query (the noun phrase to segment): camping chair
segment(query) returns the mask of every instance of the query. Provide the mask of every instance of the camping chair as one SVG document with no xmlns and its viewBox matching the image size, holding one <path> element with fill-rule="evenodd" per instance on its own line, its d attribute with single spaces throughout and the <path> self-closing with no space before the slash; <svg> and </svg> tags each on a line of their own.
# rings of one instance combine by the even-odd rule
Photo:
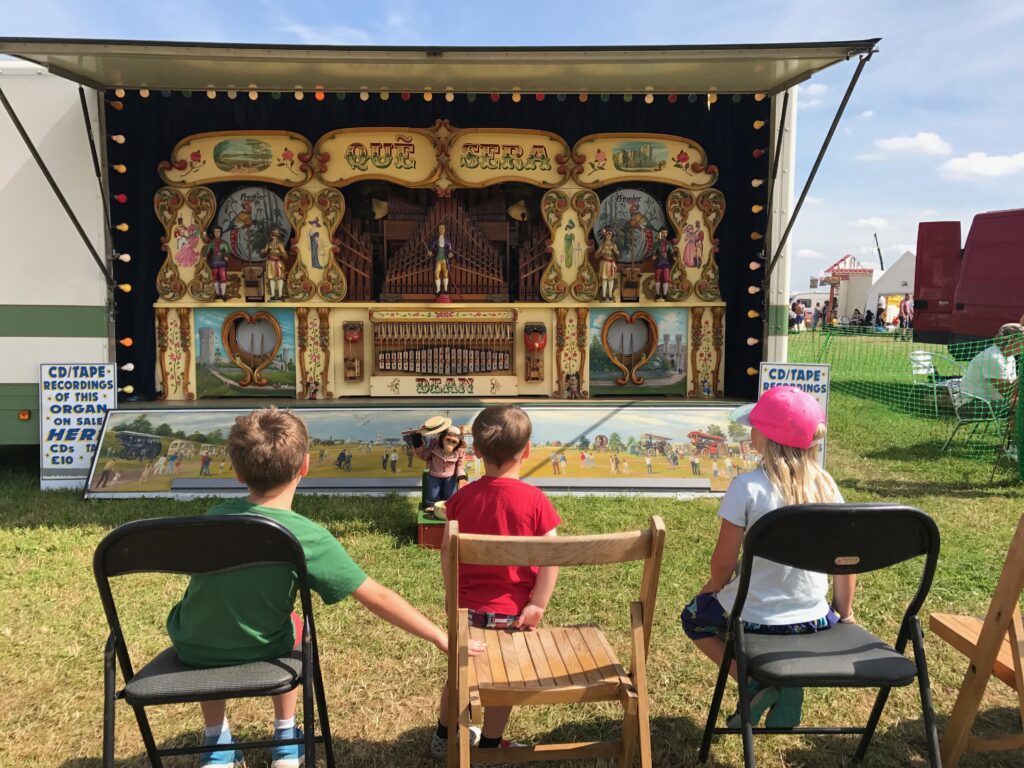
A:
<svg viewBox="0 0 1024 768">
<path fill-rule="evenodd" d="M 956 422 L 952 431 L 942 447 L 942 454 L 949 447 L 958 431 L 962 426 L 969 424 L 973 425 L 967 439 L 969 443 L 980 427 L 984 425 L 983 432 L 987 432 L 990 426 L 1008 417 L 1008 413 L 1002 413 L 1005 409 L 986 399 L 963 391 L 962 380 L 953 379 L 948 382 L 948 388 L 953 406 Z"/>
<path fill-rule="evenodd" d="M 94 572 L 110 632 L 104 652 L 104 705 L 103 766 L 109 768 L 114 765 L 115 699 L 123 699 L 133 708 L 151 765 L 160 768 L 162 755 L 196 754 L 210 749 L 201 746 L 157 749 L 144 708 L 164 704 L 282 694 L 303 685 L 304 739 L 237 742 L 236 749 L 257 748 L 304 743 L 307 765 L 315 765 L 315 742 L 323 743 L 329 768 L 335 766 L 303 549 L 292 533 L 275 521 L 255 515 L 229 515 L 143 520 L 122 525 L 108 534 L 100 543 L 94 556 Z M 211 574 L 249 565 L 287 564 L 295 569 L 304 623 L 301 649 L 277 659 L 226 667 L 196 668 L 181 664 L 173 648 L 167 648 L 136 671 L 130 658 L 110 586 L 110 578 L 135 573 Z M 322 735 L 314 737 L 313 703 L 314 692 Z M 115 656 L 126 685 L 116 693 Z"/>
<path fill-rule="evenodd" d="M 975 617 L 933 613 L 928 621 L 935 635 L 968 657 L 969 664 L 943 735 L 942 760 L 946 768 L 956 768 L 964 753 L 1015 750 L 1024 747 L 1024 731 L 993 740 L 974 737 L 971 731 L 990 677 L 994 676 L 1016 691 L 1020 715 L 1024 724 L 1024 629 L 1019 602 L 1024 585 L 1024 516 L 1019 521 L 984 621 Z"/>
<path fill-rule="evenodd" d="M 931 397 L 934 417 L 938 419 L 939 411 L 939 394 L 943 392 L 949 394 L 950 382 L 963 377 L 963 367 L 950 357 L 924 350 L 913 350 L 908 353 L 911 372 L 911 386 L 905 406 L 909 406 L 911 400 L 918 389 L 926 388 Z M 943 370 L 952 370 L 956 373 L 952 375 L 940 375 L 938 371 L 938 365 L 941 361 Z"/>
<path fill-rule="evenodd" d="M 448 686 L 449 695 L 448 728 L 457 726 L 458 738 L 448 738 L 448 768 L 470 768 L 469 723 L 482 723 L 482 707 L 617 701 L 623 708 L 622 736 L 616 741 L 539 745 L 513 749 L 473 749 L 473 765 L 562 759 L 617 758 L 619 767 L 632 765 L 638 739 L 641 767 L 650 768 L 651 752 L 646 666 L 665 535 L 664 524 L 659 517 L 651 518 L 649 530 L 605 535 L 561 537 L 507 537 L 459 534 L 457 521 L 447 523 L 444 554 L 448 563 L 446 592 L 449 641 Z M 458 564 L 561 566 L 607 564 L 644 560 L 639 599 L 630 604 L 632 648 L 629 673 L 623 668 L 600 628 L 592 624 L 537 629 L 531 632 L 469 628 L 467 609 L 458 609 Z M 468 641 L 484 641 L 486 653 L 469 658 Z"/>
<path fill-rule="evenodd" d="M 855 760 L 863 759 L 892 687 L 906 686 L 917 680 L 920 691 L 925 732 L 931 767 L 939 766 L 938 742 L 920 624 L 917 614 L 930 588 L 939 551 L 939 532 L 933 520 L 921 511 L 906 506 L 886 504 L 810 504 L 784 507 L 764 515 L 745 534 L 737 595 L 727 629 L 726 646 L 699 753 L 700 762 L 706 762 L 714 734 L 742 734 L 746 768 L 754 767 L 753 733 L 861 734 Z M 754 557 L 828 575 L 863 573 L 887 567 L 926 554 L 921 582 L 905 613 L 894 647 L 855 624 L 837 624 L 828 630 L 810 634 L 774 635 L 747 633 L 740 618 L 747 595 Z M 880 688 L 866 726 L 830 728 L 810 727 L 785 728 L 751 727 L 749 676 L 764 686 Z M 715 728 L 733 657 L 737 663 L 740 728 Z M 903 656 L 909 639 L 914 649 L 914 662 Z"/>
</svg>

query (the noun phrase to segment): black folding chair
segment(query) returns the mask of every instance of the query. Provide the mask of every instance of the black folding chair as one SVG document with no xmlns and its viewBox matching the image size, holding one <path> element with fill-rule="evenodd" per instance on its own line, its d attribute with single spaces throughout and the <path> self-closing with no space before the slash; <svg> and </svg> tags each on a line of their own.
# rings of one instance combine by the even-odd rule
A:
<svg viewBox="0 0 1024 768">
<path fill-rule="evenodd" d="M 98 545 L 94 558 L 94 572 L 110 632 L 104 652 L 104 709 L 103 768 L 112 768 L 114 761 L 115 700 L 123 699 L 133 708 L 150 762 L 154 768 L 162 768 L 161 756 L 207 752 L 210 748 L 201 746 L 158 749 L 145 712 L 145 707 L 174 703 L 278 695 L 302 685 L 304 738 L 239 742 L 233 746 L 239 749 L 305 744 L 306 765 L 315 765 L 315 742 L 323 743 L 329 768 L 335 766 L 303 548 L 287 529 L 271 519 L 255 515 L 230 515 L 144 520 L 126 524 L 109 533 Z M 296 571 L 304 624 L 301 648 L 277 659 L 217 668 L 199 668 L 183 665 L 173 648 L 167 648 L 136 672 L 130 659 L 110 587 L 109 578 L 134 573 L 210 574 L 254 565 L 289 564 Z M 125 686 L 116 692 L 115 656 L 121 670 Z M 314 736 L 314 694 L 320 723 L 320 736 Z"/>
<path fill-rule="evenodd" d="M 726 633 L 726 646 L 698 758 L 705 763 L 714 734 L 742 734 L 745 766 L 754 767 L 753 733 L 861 734 L 855 760 L 863 759 L 892 687 L 906 686 L 918 680 L 930 766 L 940 766 L 938 741 L 920 623 L 917 615 L 930 588 L 939 552 L 939 532 L 932 518 L 915 508 L 890 504 L 812 504 L 783 507 L 760 518 L 745 535 L 737 595 Z M 857 625 L 840 623 L 823 632 L 782 636 L 746 633 L 740 617 L 747 594 L 753 560 L 757 557 L 800 569 L 829 574 L 857 574 L 888 567 L 921 555 L 926 555 L 921 582 L 905 613 L 894 647 Z M 865 728 L 827 728 L 751 728 L 748 676 L 764 686 L 880 688 Z M 731 662 L 736 657 L 741 728 L 715 728 Z M 909 639 L 914 649 L 914 661 L 903 656 Z"/>
</svg>

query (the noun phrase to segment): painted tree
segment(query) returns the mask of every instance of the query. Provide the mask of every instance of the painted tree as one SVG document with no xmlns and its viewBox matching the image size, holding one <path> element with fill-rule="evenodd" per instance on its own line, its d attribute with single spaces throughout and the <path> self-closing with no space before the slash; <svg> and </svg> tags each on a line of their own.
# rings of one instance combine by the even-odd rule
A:
<svg viewBox="0 0 1024 768">
<path fill-rule="evenodd" d="M 618 432 L 612 432 L 609 438 L 609 449 L 614 452 L 622 451 L 626 446 Z"/>
</svg>

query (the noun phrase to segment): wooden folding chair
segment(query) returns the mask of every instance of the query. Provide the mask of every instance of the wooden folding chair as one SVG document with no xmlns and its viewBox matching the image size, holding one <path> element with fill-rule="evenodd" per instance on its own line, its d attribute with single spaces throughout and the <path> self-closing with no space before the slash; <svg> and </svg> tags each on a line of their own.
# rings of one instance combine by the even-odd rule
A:
<svg viewBox="0 0 1024 768">
<path fill-rule="evenodd" d="M 1002 751 L 1024 748 L 1024 732 L 996 739 L 980 739 L 970 734 L 989 680 L 993 675 L 1017 692 L 1021 718 L 1024 727 L 1024 629 L 1019 602 L 1024 583 L 1024 516 L 1019 522 L 985 619 L 947 614 L 930 614 L 930 627 L 936 635 L 967 656 L 970 661 L 941 742 L 941 757 L 945 768 L 955 768 L 964 753 Z"/>
<path fill-rule="evenodd" d="M 513 749 L 473 749 L 472 764 L 591 758 L 617 758 L 620 767 L 632 765 L 638 739 L 642 768 L 651 766 L 651 751 L 646 666 L 666 529 L 660 517 L 652 517 L 648 530 L 616 534 L 566 537 L 508 537 L 459 534 L 457 521 L 448 522 L 444 536 L 448 578 L 446 588 L 449 641 L 448 690 L 448 727 L 457 726 L 458 738 L 449 737 L 448 768 L 470 768 L 470 723 L 482 723 L 482 707 L 609 701 L 619 701 L 623 709 L 622 736 L 614 741 L 539 745 Z M 530 632 L 469 628 L 468 610 L 458 608 L 458 563 L 505 566 L 520 565 L 547 566 L 595 565 L 644 560 L 639 599 L 630 604 L 632 646 L 629 672 L 623 668 L 600 628 L 592 624 L 539 629 Z M 467 651 L 470 639 L 486 643 L 486 653 L 471 658 Z"/>
</svg>

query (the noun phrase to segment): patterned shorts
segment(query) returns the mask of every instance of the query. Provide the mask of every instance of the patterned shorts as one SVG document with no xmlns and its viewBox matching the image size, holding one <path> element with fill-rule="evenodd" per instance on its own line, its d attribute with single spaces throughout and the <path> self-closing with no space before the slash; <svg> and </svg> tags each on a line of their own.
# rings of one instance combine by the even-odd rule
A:
<svg viewBox="0 0 1024 768">
<path fill-rule="evenodd" d="M 683 632 L 692 640 L 713 637 L 721 638 L 727 628 L 729 617 L 713 593 L 704 593 L 696 596 L 683 610 L 680 616 Z M 776 625 L 767 625 L 743 621 L 745 630 L 753 633 L 773 635 L 785 635 L 811 633 L 829 629 L 839 621 L 838 615 L 830 608 L 825 616 L 816 620 L 792 624 Z"/>
<path fill-rule="evenodd" d="M 518 615 L 510 615 L 477 611 L 468 608 L 469 619 L 469 623 L 471 627 L 490 629 L 511 629 L 515 623 L 519 619 Z"/>
</svg>

